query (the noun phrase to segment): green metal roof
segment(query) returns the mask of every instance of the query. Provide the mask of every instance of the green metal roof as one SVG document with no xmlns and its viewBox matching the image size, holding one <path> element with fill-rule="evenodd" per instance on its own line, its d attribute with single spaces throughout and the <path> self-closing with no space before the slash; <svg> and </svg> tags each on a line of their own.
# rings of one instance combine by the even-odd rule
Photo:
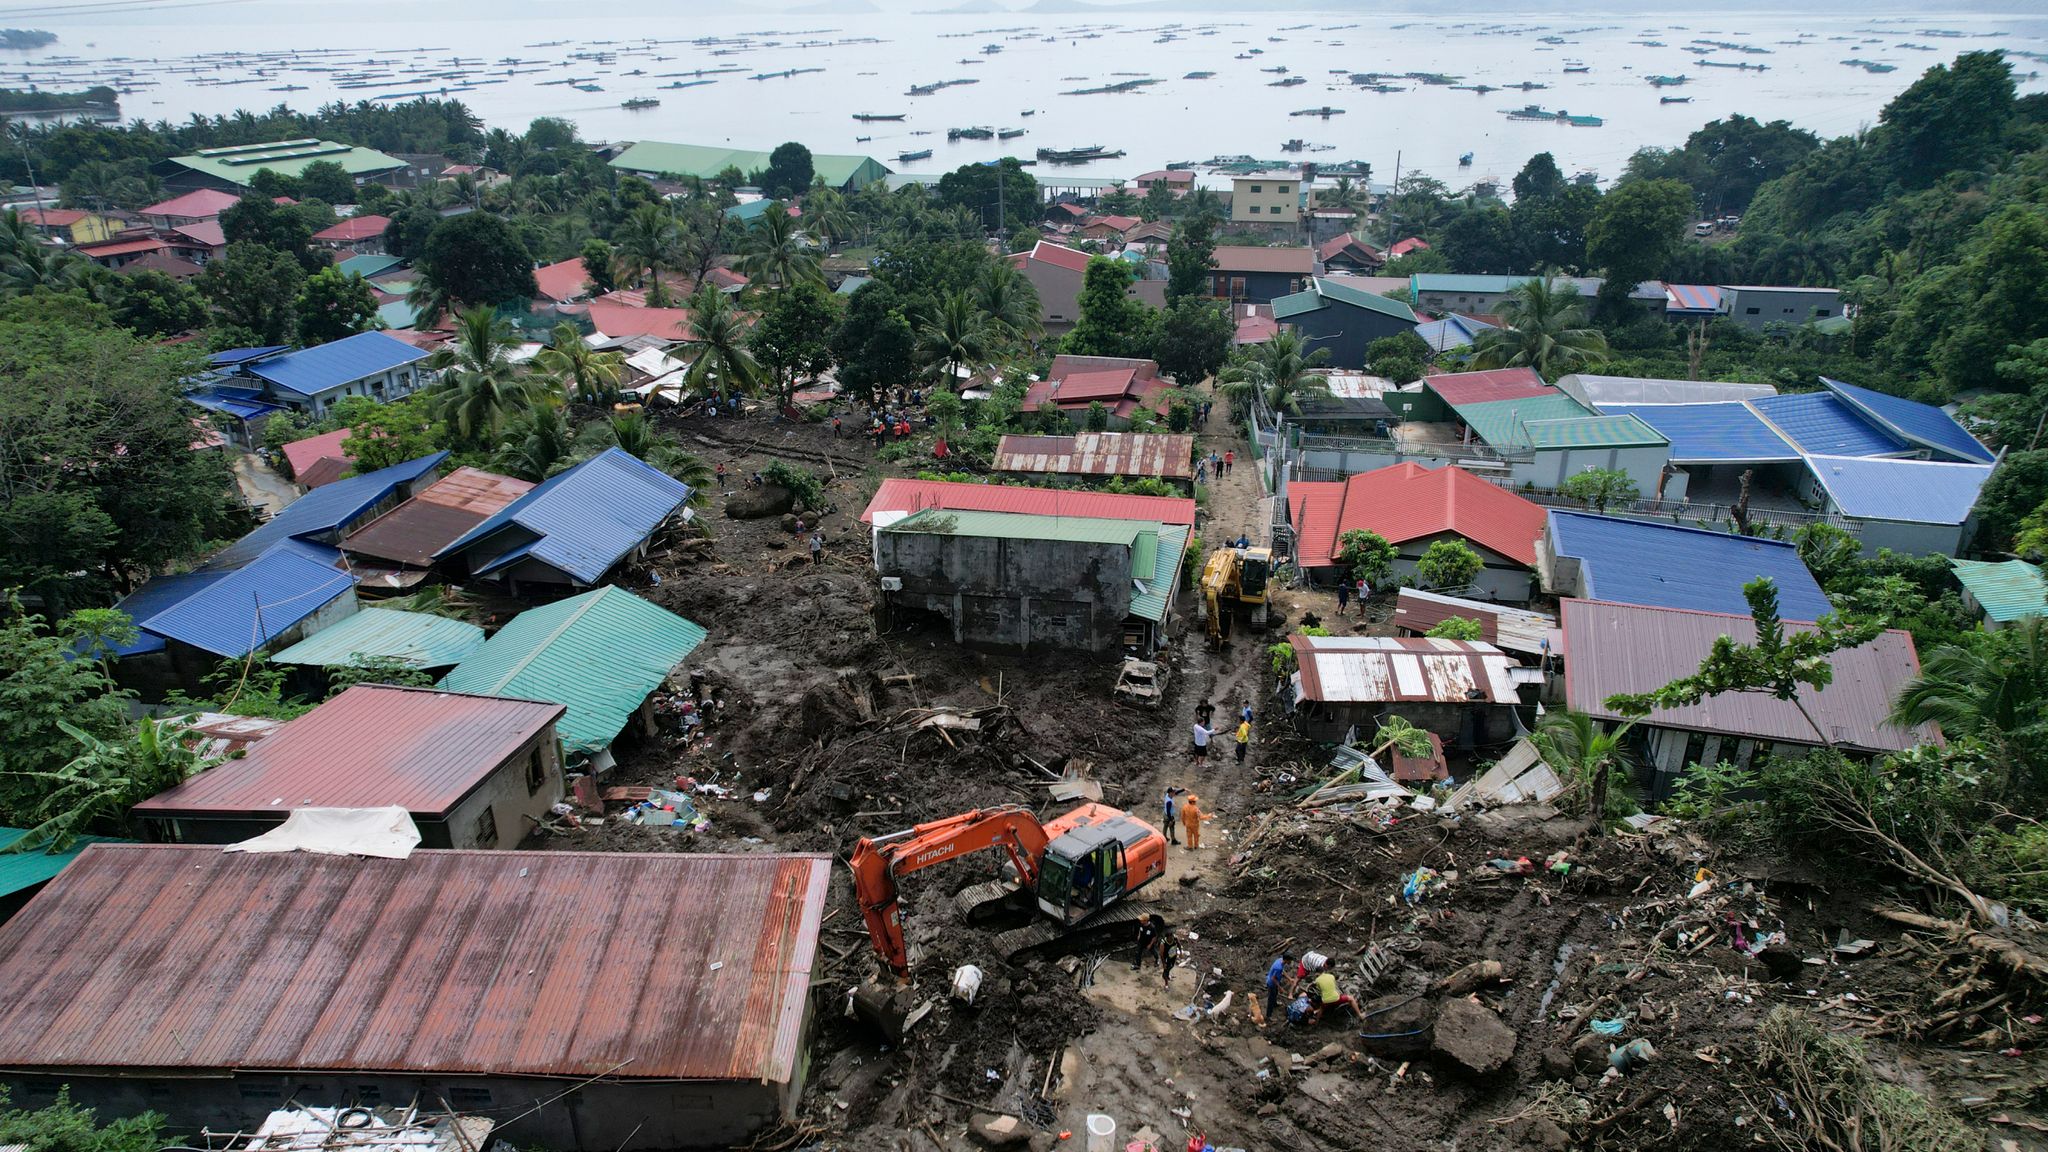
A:
<svg viewBox="0 0 2048 1152">
<path fill-rule="evenodd" d="M 375 150 L 327 141 L 305 138 L 261 144 L 205 149 L 191 155 L 172 158 L 171 162 L 236 185 L 247 186 L 257 171 L 268 170 L 284 176 L 298 176 L 312 163 L 324 161 L 339 164 L 351 177 L 384 172 L 406 167 L 404 161 Z"/>
<path fill-rule="evenodd" d="M 1986 562 L 1952 559 L 1951 563 L 1958 579 L 1983 609 L 1987 618 L 1997 623 L 2007 623 L 2030 616 L 2048 615 L 2048 586 L 2039 567 L 2021 560 Z"/>
<path fill-rule="evenodd" d="M 449 690 L 559 703 L 568 710 L 556 727 L 566 749 L 574 755 L 600 752 L 621 732 L 637 708 L 707 636 L 704 628 L 619 588 L 608 586 L 521 613 L 446 676 L 439 685 Z"/>
<path fill-rule="evenodd" d="M 1452 406 L 1453 411 L 1481 440 L 1495 447 L 1529 444 L 1529 434 L 1524 426 L 1534 421 L 1567 419 L 1593 415 L 1568 395 L 1557 393 L 1546 395 Z"/>
<path fill-rule="evenodd" d="M 1180 575 L 1190 530 L 1188 526 L 1162 526 L 1157 536 L 1156 556 L 1150 579 L 1146 581 L 1146 592 L 1133 594 L 1129 614 L 1154 622 L 1163 621 Z M 1133 569 L 1138 570 L 1134 559 Z"/>
<path fill-rule="evenodd" d="M 1633 414 L 1566 418 L 1529 422 L 1524 429 L 1525 440 L 1530 446 L 1540 449 L 1563 449 L 1585 447 L 1665 446 L 1670 441 Z"/>
<path fill-rule="evenodd" d="M 466 622 L 431 614 L 367 607 L 273 656 L 274 662 L 318 666 L 353 666 L 366 657 L 401 661 L 422 668 L 449 667 L 460 663 L 485 643 L 484 629 Z"/>
<path fill-rule="evenodd" d="M 351 257 L 338 263 L 335 267 L 344 275 L 352 274 L 366 278 L 385 272 L 397 267 L 403 263 L 403 259 L 397 256 L 364 254 Z"/>
<path fill-rule="evenodd" d="M 1276 319 L 1283 320 L 1322 308 L 1327 301 L 1334 301 L 1386 315 L 1412 324 L 1418 320 L 1409 305 L 1328 277 L 1314 277 L 1308 289 L 1275 299 L 1272 305 Z"/>
<path fill-rule="evenodd" d="M 768 152 L 642 140 L 632 145 L 610 162 L 611 166 L 626 171 L 655 175 L 670 174 L 710 179 L 730 166 L 749 174 L 768 168 L 771 159 Z M 869 156 L 813 153 L 813 172 L 831 186 L 858 188 L 887 176 L 890 169 Z"/>
<path fill-rule="evenodd" d="M 1147 521 L 1051 516 L 1029 514 L 930 508 L 883 528 L 885 532 L 1033 539 L 1085 543 L 1118 544 L 1135 547 L 1139 535 L 1150 533 L 1156 538 L 1161 525 Z"/>
<path fill-rule="evenodd" d="M 0 897 L 9 896 L 52 879 L 91 843 L 129 843 L 133 842 L 94 836 L 79 836 L 67 849 L 56 852 L 25 851 L 17 853 L 0 852 Z M 0 826 L 0 850 L 9 847 L 26 835 L 26 830 Z"/>
</svg>

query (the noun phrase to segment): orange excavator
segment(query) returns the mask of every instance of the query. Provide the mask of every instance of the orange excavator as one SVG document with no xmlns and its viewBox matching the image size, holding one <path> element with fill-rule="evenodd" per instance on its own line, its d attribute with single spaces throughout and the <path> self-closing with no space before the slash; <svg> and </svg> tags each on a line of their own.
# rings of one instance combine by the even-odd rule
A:
<svg viewBox="0 0 2048 1152">
<path fill-rule="evenodd" d="M 996 949 L 1005 960 L 1073 933 L 1136 920 L 1140 912 L 1124 903 L 1127 896 L 1165 874 L 1166 840 L 1157 829 L 1117 808 L 1090 802 L 1046 823 L 1017 805 L 978 809 L 888 835 L 859 840 L 850 859 L 856 895 L 877 955 L 901 983 L 908 983 L 909 957 L 902 922 L 897 877 L 980 851 L 1000 849 L 1007 855 L 1011 880 L 973 885 L 955 897 L 956 906 L 968 915 L 1022 892 L 1035 902 L 1038 915 L 1030 925 L 1000 934 Z M 886 1030 L 901 1035 L 903 1011 L 882 1004 L 894 997 L 881 988 L 869 987 L 856 1000 Z"/>
</svg>

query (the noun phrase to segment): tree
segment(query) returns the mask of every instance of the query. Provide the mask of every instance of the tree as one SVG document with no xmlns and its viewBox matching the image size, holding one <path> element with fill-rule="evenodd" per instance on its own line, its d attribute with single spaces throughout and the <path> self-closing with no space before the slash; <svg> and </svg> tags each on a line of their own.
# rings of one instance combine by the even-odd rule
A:
<svg viewBox="0 0 2048 1152">
<path fill-rule="evenodd" d="M 591 347 L 572 324 L 563 321 L 552 331 L 548 345 L 535 354 L 534 367 L 552 378 L 565 395 L 606 404 L 615 397 L 624 372 L 624 355 L 616 351 L 600 351 Z"/>
<path fill-rule="evenodd" d="M 560 406 L 548 402 L 527 407 L 507 421 L 498 449 L 493 458 L 495 467 L 509 474 L 533 482 L 544 480 L 569 463 L 574 449 L 574 437 Z"/>
<path fill-rule="evenodd" d="M 1543 152 L 1532 156 L 1512 180 L 1511 187 L 1516 202 L 1552 199 L 1563 193 L 1567 185 L 1563 174 L 1551 153 Z"/>
<path fill-rule="evenodd" d="M 112 315 L 118 323 L 144 338 L 161 339 L 197 330 L 207 322 L 206 302 L 195 287 L 158 270 L 128 271 L 115 282 Z"/>
<path fill-rule="evenodd" d="M 330 161 L 316 161 L 304 167 L 298 178 L 302 192 L 305 197 L 333 205 L 355 203 L 358 196 L 355 181 L 340 164 Z"/>
<path fill-rule="evenodd" d="M 937 387 L 946 389 L 957 388 L 958 381 L 986 362 L 990 351 L 989 330 L 985 317 L 975 309 L 972 299 L 962 293 L 949 293 L 942 299 L 935 314 L 919 328 L 917 335 L 917 357 L 927 370 L 937 373 Z"/>
<path fill-rule="evenodd" d="M 1573 184 L 1554 195 L 1516 201 L 1509 211 L 1518 258 L 1530 267 L 1582 268 L 1586 262 L 1586 232 L 1602 198 L 1597 187 Z"/>
<path fill-rule="evenodd" d="M 62 851 L 80 835 L 96 830 L 134 834 L 129 810 L 137 803 L 173 787 L 219 762 L 219 758 L 200 754 L 178 721 L 144 718 L 129 738 L 101 737 L 62 720 L 57 726 L 77 743 L 76 754 L 55 770 L 23 772 L 19 778 L 37 785 L 41 794 L 27 811 L 22 845 Z"/>
<path fill-rule="evenodd" d="M 1952 67 L 1936 64 L 1880 112 L 1885 155 L 1895 176 L 1909 188 L 1926 187 L 1950 171 L 1972 169 L 1990 159 L 1998 147 L 2015 105 L 2011 66 L 1999 51 L 1979 51 L 1959 54 Z"/>
<path fill-rule="evenodd" d="M 422 281 L 429 281 L 435 297 L 463 307 L 494 306 L 530 298 L 537 293 L 531 256 L 516 232 L 502 218 L 485 212 L 473 212 L 443 220 L 428 237 L 422 259 Z M 423 310 L 422 323 L 431 323 L 440 314 L 426 315 Z"/>
<path fill-rule="evenodd" d="M 749 227 L 739 269 L 756 282 L 781 288 L 802 282 L 822 285 L 824 279 L 819 256 L 806 245 L 798 231 L 796 222 L 778 201 Z"/>
<path fill-rule="evenodd" d="M 1624 470 L 1589 467 L 1568 477 L 1559 487 L 1559 494 L 1578 501 L 1597 514 L 1604 514 L 1610 506 L 1627 506 L 1640 497 L 1638 486 Z"/>
<path fill-rule="evenodd" d="M 1092 432 L 1108 431 L 1109 415 L 1108 408 L 1098 400 L 1091 401 L 1085 410 L 1082 425 L 1084 430 Z"/>
<path fill-rule="evenodd" d="M 1328 361 L 1328 349 L 1308 350 L 1307 343 L 1293 328 L 1284 329 L 1224 369 L 1216 378 L 1221 393 L 1230 400 L 1234 415 L 1249 412 L 1254 396 L 1263 402 L 1267 409 L 1276 414 L 1298 413 L 1302 396 L 1328 393 L 1327 378 L 1314 370 Z"/>
<path fill-rule="evenodd" d="M 2048 449 L 2009 452 L 1981 488 L 1975 512 L 1978 524 L 1973 546 L 1982 552 L 2001 552 L 2010 550 L 2026 516 L 2048 500 Z"/>
<path fill-rule="evenodd" d="M 1385 585 L 1391 575 L 1396 553 L 1394 546 L 1379 534 L 1364 529 L 1354 529 L 1343 532 L 1338 539 L 1337 561 L 1353 578 L 1365 580 L 1369 586 L 1377 588 Z"/>
<path fill-rule="evenodd" d="M 39 296 L 0 303 L 0 588 L 27 587 L 42 597 L 47 608 L 127 592 L 139 576 L 197 555 L 207 539 L 225 533 L 232 478 L 219 453 L 193 451 L 193 410 L 182 398 L 179 383 L 202 370 L 204 361 L 188 350 L 153 345 L 114 325 L 104 310 L 72 296 Z"/>
<path fill-rule="evenodd" d="M 1024 274 L 1008 263 L 998 262 L 988 265 L 975 289 L 974 306 L 985 318 L 991 331 L 1002 338 L 1019 341 L 1029 340 L 1044 331 L 1040 317 L 1040 302 L 1035 286 Z"/>
<path fill-rule="evenodd" d="M 126 727 L 126 705 L 97 660 L 74 659 L 73 645 L 83 638 L 65 626 L 53 631 L 44 628 L 44 617 L 24 612 L 17 598 L 9 594 L 0 607 L 0 693 L 0 722 L 6 723 L 8 739 L 0 742 L 0 823 L 20 827 L 30 827 L 32 813 L 46 791 L 40 776 L 60 770 L 76 753 L 77 743 L 65 728 L 112 740 Z"/>
<path fill-rule="evenodd" d="M 708 489 L 715 481 L 713 472 L 700 458 L 686 452 L 662 434 L 659 429 L 640 412 L 623 412 L 585 426 L 578 438 L 580 458 L 588 459 L 613 446 L 692 487 L 692 503 L 700 503 Z"/>
<path fill-rule="evenodd" d="M 708 284 L 700 287 L 690 306 L 690 327 L 696 338 L 696 355 L 685 372 L 685 383 L 695 391 L 717 391 L 731 396 L 758 391 L 764 372 L 748 350 L 745 326 L 725 295 Z"/>
<path fill-rule="evenodd" d="M 351 434 L 343 440 L 342 449 L 353 458 L 351 474 L 362 475 L 426 456 L 446 445 L 447 429 L 433 417 L 431 395 L 416 394 L 394 402 L 374 405 L 348 424 Z"/>
<path fill-rule="evenodd" d="M 676 216 L 665 204 L 643 204 L 636 207 L 620 224 L 614 235 L 618 262 L 624 273 L 620 278 L 626 285 L 637 286 L 644 283 L 650 275 L 658 280 L 661 270 L 679 267 L 683 250 L 683 230 Z"/>
<path fill-rule="evenodd" d="M 288 254 L 251 241 L 231 243 L 223 256 L 209 263 L 199 280 L 199 289 L 218 313 L 220 326 L 228 331 L 236 341 L 253 345 L 277 345 L 291 342 L 297 321 L 296 300 L 306 278 L 300 264 Z"/>
<path fill-rule="evenodd" d="M 1556 712 L 1548 715 L 1539 725 L 1533 741 L 1546 764 L 1568 783 L 1589 792 L 1588 811 L 1592 814 L 1595 832 L 1604 830 L 1609 819 L 1627 814 L 1627 809 L 1617 813 L 1609 811 L 1610 781 L 1614 767 L 1625 762 L 1624 739 L 1634 725 L 1634 720 L 1609 731 L 1584 713 Z"/>
<path fill-rule="evenodd" d="M 1182 387 L 1192 387 L 1223 369 L 1233 345 L 1235 328 L 1223 304 L 1207 300 L 1185 297 L 1174 301 L 1162 315 L 1154 355 L 1162 371 Z"/>
<path fill-rule="evenodd" d="M 804 282 L 771 296 L 748 340 L 750 350 L 774 386 L 779 408 L 789 409 L 800 384 L 832 368 L 833 356 L 829 340 L 840 318 L 837 299 L 816 284 Z"/>
<path fill-rule="evenodd" d="M 379 327 L 378 305 L 369 287 L 360 275 L 341 272 L 338 267 L 331 266 L 307 278 L 295 299 L 298 340 L 304 346 L 317 345 Z"/>
<path fill-rule="evenodd" d="M 435 414 L 461 443 L 481 445 L 492 439 L 505 420 L 528 405 L 533 393 L 521 367 L 513 363 L 510 356 L 520 343 L 513 327 L 487 307 L 477 306 L 458 314 L 454 338 L 430 355 L 425 367 L 441 375 L 433 394 Z"/>
<path fill-rule="evenodd" d="M 1416 571 L 1418 586 L 1427 590 L 1454 593 L 1467 589 L 1484 568 L 1483 560 L 1472 548 L 1461 541 L 1439 540 L 1429 545 L 1417 562 Z"/>
<path fill-rule="evenodd" d="M 1187 297 L 1210 295 L 1210 274 L 1214 261 L 1214 217 L 1205 213 L 1189 215 L 1177 225 L 1167 243 L 1167 260 L 1169 276 L 1166 292 L 1168 303 Z"/>
<path fill-rule="evenodd" d="M 1479 368 L 1531 367 L 1547 379 L 1604 362 L 1608 355 L 1606 337 L 1597 330 L 1586 326 L 1584 304 L 1575 287 L 1548 275 L 1532 277 L 1517 286 L 1498 310 L 1507 326 L 1482 332 L 1475 344 L 1472 363 Z"/>
<path fill-rule="evenodd" d="M 1832 749 L 1835 739 L 1815 720 L 1801 696 L 1802 688 L 1818 691 L 1832 682 L 1834 669 L 1827 656 L 1837 651 L 1871 642 L 1883 628 L 1875 619 L 1850 619 L 1834 613 L 1809 626 L 1789 631 L 1780 620 L 1778 592 L 1771 578 L 1758 578 L 1743 586 L 1757 638 L 1745 645 L 1726 635 L 1719 636 L 1695 673 L 1680 677 L 1648 693 L 1615 695 L 1605 705 L 1618 714 L 1640 718 L 1659 708 L 1687 707 L 1726 693 L 1760 693 L 1794 704 L 1821 744 Z"/>
<path fill-rule="evenodd" d="M 1157 221 L 1171 215 L 1174 207 L 1175 196 L 1171 188 L 1163 181 L 1155 181 L 1148 189 L 1140 204 L 1140 214 L 1142 219 L 1148 221 Z"/>
<path fill-rule="evenodd" d="M 2022 797 L 2038 803 L 2048 786 L 2048 678 L 2048 634 L 2041 619 L 2033 617 L 1967 645 L 1945 645 L 1924 656 L 1921 672 L 1901 689 L 1891 720 L 1902 727 L 1934 723 L 1949 741 L 1967 740 L 1980 743 L 1987 753 L 1983 761 L 2004 774 L 1996 791 L 2008 803 Z"/>
<path fill-rule="evenodd" d="M 878 281 L 860 287 L 848 300 L 843 319 L 829 339 L 839 367 L 838 377 L 843 388 L 852 396 L 870 402 L 882 389 L 909 381 L 916 372 L 915 352 L 916 336 L 896 293 L 885 283 Z"/>
<path fill-rule="evenodd" d="M 1587 229 L 1587 258 L 1607 276 L 1601 289 L 1602 301 L 1614 315 L 1628 306 L 1629 295 L 1638 283 L 1664 275 L 1666 266 L 1684 238 L 1693 210 L 1692 190 L 1674 180 L 1650 180 L 1627 183 L 1601 198 Z"/>
<path fill-rule="evenodd" d="M 801 194 L 812 185 L 814 173 L 812 152 L 801 143 L 785 142 L 771 152 L 767 169 L 761 174 L 760 185 L 763 193 L 776 200 L 791 199 Z"/>
<path fill-rule="evenodd" d="M 240 243 L 254 243 L 288 255 L 308 274 L 331 264 L 330 253 L 313 248 L 311 237 L 315 230 L 304 212 L 291 205 L 278 205 L 264 195 L 245 197 L 222 212 L 218 219 L 224 236 L 230 246 Z"/>
<path fill-rule="evenodd" d="M 1426 636 L 1432 638 L 1447 639 L 1470 642 L 1481 642 L 1484 637 L 1484 629 L 1479 619 L 1468 617 L 1447 617 L 1426 631 Z"/>
<path fill-rule="evenodd" d="M 1424 373 L 1424 366 L 1431 354 L 1428 344 L 1412 331 L 1403 331 L 1395 335 L 1376 339 L 1367 346 L 1365 354 L 1365 366 L 1368 373 L 1388 379 L 1397 384 L 1406 384 L 1421 378 Z"/>
<path fill-rule="evenodd" d="M 946 208 L 963 208 L 971 212 L 984 231 L 994 232 L 1000 224 L 1031 221 L 1040 217 L 1042 200 L 1038 183 L 1015 157 L 1006 157 L 996 164 L 981 163 L 967 164 L 943 175 L 936 188 L 937 202 Z"/>
<path fill-rule="evenodd" d="M 107 1121 L 103 1126 L 96 1123 L 95 1112 L 72 1103 L 66 1085 L 49 1106 L 33 1110 L 12 1109 L 5 1091 L 0 1091 L 0 1140 L 36 1152 L 156 1152 L 167 1145 L 163 1117 L 154 1111 Z"/>
<path fill-rule="evenodd" d="M 1439 249 L 1455 272 L 1469 274 L 1507 274 L 1522 266 L 1511 215 L 1508 209 L 1497 204 L 1485 204 L 1462 213 L 1446 226 Z"/>
<path fill-rule="evenodd" d="M 616 267 L 617 255 L 611 245 L 601 239 L 594 237 L 585 242 L 580 252 L 580 262 L 595 294 L 600 295 L 617 290 Z"/>
<path fill-rule="evenodd" d="M 1099 256 L 1089 259 L 1079 297 L 1079 319 L 1064 341 L 1065 351 L 1079 355 L 1149 357 L 1153 349 L 1153 334 L 1156 317 L 1150 308 L 1129 294 L 1134 270 L 1127 262 Z"/>
</svg>

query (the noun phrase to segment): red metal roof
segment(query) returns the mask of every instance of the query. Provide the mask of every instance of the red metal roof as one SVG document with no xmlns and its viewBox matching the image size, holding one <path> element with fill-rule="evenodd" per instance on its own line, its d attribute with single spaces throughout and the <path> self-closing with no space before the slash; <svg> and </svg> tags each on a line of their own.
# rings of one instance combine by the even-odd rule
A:
<svg viewBox="0 0 2048 1152">
<path fill-rule="evenodd" d="M 1136 376 L 1133 369 L 1112 369 L 1101 371 L 1074 373 L 1056 382 L 1055 397 L 1060 402 L 1082 402 L 1094 400 L 1106 400 L 1122 397 L 1130 388 Z"/>
<path fill-rule="evenodd" d="M 123 264 L 116 272 L 122 274 L 132 274 L 144 271 L 159 271 L 180 280 L 187 280 L 202 274 L 204 270 L 197 264 L 169 254 L 163 251 L 155 251 Z"/>
<path fill-rule="evenodd" d="M 1081 490 L 1060 490 L 1029 487 L 892 478 L 884 480 L 860 517 L 862 523 L 873 523 L 877 513 L 912 513 L 930 508 L 1156 522 L 1168 525 L 1193 525 L 1197 506 L 1192 499 L 1119 494 Z"/>
<path fill-rule="evenodd" d="M 156 816 L 274 814 L 282 816 L 299 807 L 359 807 L 401 806 L 422 817 L 445 815 L 504 762 L 559 718 L 566 709 L 559 704 L 381 685 L 355 685 L 290 722 L 241 758 L 213 768 L 133 807 L 136 812 Z"/>
<path fill-rule="evenodd" d="M 1147 183 L 1162 181 L 1172 184 L 1193 184 L 1194 172 L 1187 170 L 1155 170 L 1138 175 L 1133 179 L 1137 183 Z"/>
<path fill-rule="evenodd" d="M 652 336 L 670 341 L 685 342 L 694 340 L 689 310 L 681 308 L 648 308 L 599 298 L 587 304 L 588 314 L 595 329 L 608 337 Z"/>
<path fill-rule="evenodd" d="M 1307 276 L 1314 272 L 1315 251 L 1307 246 L 1277 247 L 1219 246 L 1214 249 L 1213 269 L 1224 272 L 1257 272 L 1286 273 Z"/>
<path fill-rule="evenodd" d="M 1802 703 L 1836 744 L 1867 751 L 1897 751 L 1942 738 L 1931 724 L 1909 731 L 1887 723 L 1890 708 L 1904 684 L 1920 671 L 1911 634 L 1890 629 L 1865 646 L 1830 654 L 1834 680 L 1820 692 L 1801 687 L 1798 704 L 1761 693 L 1725 693 L 1689 707 L 1655 710 L 1642 722 L 1648 725 L 1815 745 L 1823 742 L 1799 710 Z M 1568 708 L 1604 719 L 1620 719 L 1604 702 L 1613 695 L 1651 691 L 1678 677 L 1695 673 L 1717 639 L 1724 635 L 1741 644 L 1755 641 L 1754 621 L 1747 616 L 1573 599 L 1561 601 Z M 1811 630 L 1814 625 L 1786 622 L 1788 632 Z"/>
<path fill-rule="evenodd" d="M 1429 250 L 1432 246 L 1422 239 L 1415 237 L 1408 237 L 1392 245 L 1389 252 L 1392 257 L 1399 257 L 1415 251 Z"/>
<path fill-rule="evenodd" d="M 1039 240 L 1029 254 L 1029 259 L 1048 263 L 1076 272 L 1085 272 L 1090 257 L 1088 253 L 1046 241 Z"/>
<path fill-rule="evenodd" d="M 535 486 L 529 482 L 464 466 L 348 535 L 339 546 L 348 553 L 420 568 L 429 567 L 436 553 Z"/>
<path fill-rule="evenodd" d="M 353 462 L 352 458 L 343 448 L 343 442 L 353 434 L 353 429 L 345 428 L 291 442 L 283 446 L 282 452 L 295 477 L 299 477 L 316 462 L 324 458 L 334 457 Z"/>
<path fill-rule="evenodd" d="M 1325 242 L 1318 251 L 1318 258 L 1326 262 L 1335 257 L 1348 251 L 1368 260 L 1379 260 L 1380 254 L 1377 249 L 1348 234 L 1340 234 Z"/>
<path fill-rule="evenodd" d="M 1128 215 L 1101 215 L 1088 218 L 1083 222 L 1083 228 L 1091 228 L 1101 226 L 1116 232 L 1126 232 L 1142 223 L 1142 218 Z"/>
<path fill-rule="evenodd" d="M 1356 529 L 1372 531 L 1395 544 L 1450 532 L 1515 561 L 1533 567 L 1536 560 L 1536 542 L 1545 528 L 1545 509 L 1513 493 L 1454 466 L 1431 469 L 1413 461 L 1353 476 L 1342 482 L 1298 482 L 1290 485 L 1290 512 L 1296 526 L 1299 553 L 1305 566 L 1334 560 L 1342 533 Z"/>
<path fill-rule="evenodd" d="M 1545 383 L 1533 368 L 1519 367 L 1495 370 L 1429 375 L 1424 377 L 1424 384 L 1451 406 L 1549 395 L 1558 391 L 1553 385 Z"/>
<path fill-rule="evenodd" d="M 1103 433 L 1055 436 L 1002 435 L 993 466 L 998 471 L 1137 477 L 1141 476 L 1192 479 L 1194 436 L 1173 434 Z"/>
<path fill-rule="evenodd" d="M 84 210 L 56 208 L 30 207 L 17 210 L 17 215 L 23 222 L 40 227 L 67 228 L 86 218 L 90 214 Z"/>
<path fill-rule="evenodd" d="M 312 239 L 317 241 L 340 242 L 352 242 L 376 238 L 385 234 L 391 223 L 390 217 L 372 214 L 355 216 L 339 221 L 334 225 L 313 234 Z"/>
<path fill-rule="evenodd" d="M 222 226 L 217 219 L 199 221 L 189 224 L 176 226 L 172 230 L 177 235 L 196 244 L 211 248 L 224 247 L 227 243 Z"/>
<path fill-rule="evenodd" d="M 558 302 L 566 302 L 586 295 L 592 290 L 587 272 L 580 258 L 537 267 L 533 272 L 540 294 Z"/>
<path fill-rule="evenodd" d="M 167 247 L 166 241 L 153 237 L 117 240 L 78 246 L 76 252 L 93 259 L 162 250 Z"/>
<path fill-rule="evenodd" d="M 302 471 L 297 471 L 295 477 L 298 483 L 309 490 L 333 483 L 345 478 L 353 465 L 353 459 L 329 456 L 318 459 Z"/>
<path fill-rule="evenodd" d="M 831 865 L 830 856 L 461 851 L 417 851 L 406 860 L 285 853 L 229 853 L 204 845 L 92 845 L 0 932 L 0 1065 L 11 1069 L 192 1070 L 255 1069 L 788 1082 L 801 1065 L 804 1021 Z"/>
<path fill-rule="evenodd" d="M 141 209 L 139 215 L 199 219 L 210 219 L 239 202 L 240 196 L 219 190 L 201 189 Z"/>
</svg>

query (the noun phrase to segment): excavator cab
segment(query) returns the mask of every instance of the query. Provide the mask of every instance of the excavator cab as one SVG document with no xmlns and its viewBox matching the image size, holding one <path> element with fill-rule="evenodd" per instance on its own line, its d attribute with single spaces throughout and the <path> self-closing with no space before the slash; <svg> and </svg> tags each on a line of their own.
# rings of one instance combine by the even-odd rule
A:
<svg viewBox="0 0 2048 1152">
<path fill-rule="evenodd" d="M 1239 598 L 1246 603 L 1259 602 L 1262 606 L 1271 574 L 1272 560 L 1271 550 L 1266 548 L 1253 548 L 1242 551 L 1239 566 Z"/>
<path fill-rule="evenodd" d="M 1122 900 L 1129 892 L 1163 872 L 1163 839 L 1156 830 L 1122 815 L 1067 831 L 1048 845 L 1041 861 L 1036 896 L 1042 913 L 1065 924 L 1074 924 Z M 1149 840 L 1160 840 L 1157 864 L 1144 863 Z"/>
</svg>

